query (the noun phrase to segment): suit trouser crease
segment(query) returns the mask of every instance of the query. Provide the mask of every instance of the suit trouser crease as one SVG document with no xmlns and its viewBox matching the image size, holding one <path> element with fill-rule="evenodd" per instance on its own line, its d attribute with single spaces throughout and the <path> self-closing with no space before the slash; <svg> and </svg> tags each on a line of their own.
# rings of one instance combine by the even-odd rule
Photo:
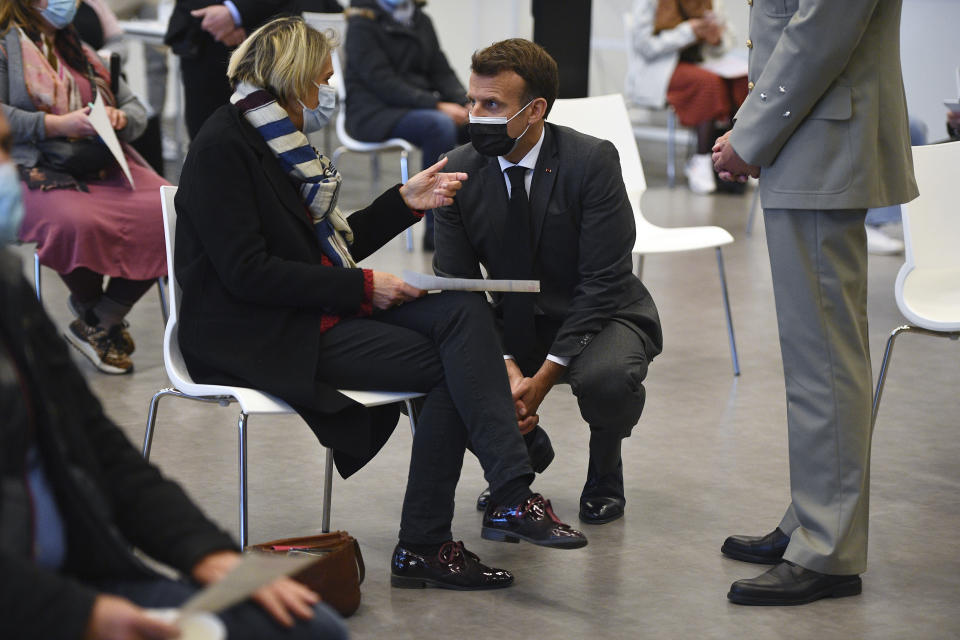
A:
<svg viewBox="0 0 960 640">
<path fill-rule="evenodd" d="M 791 502 L 779 527 L 792 537 L 784 558 L 806 568 L 829 574 L 863 573 L 866 565 L 872 384 L 866 313 L 867 291 L 867 265 L 864 223 L 865 210 L 799 210 L 765 209 L 765 219 L 785 379 L 789 444 Z"/>
<path fill-rule="evenodd" d="M 508 382 L 490 310 L 484 298 L 476 293 L 445 293 L 432 295 L 369 317 L 345 321 L 323 334 L 318 377 L 341 388 L 427 392 L 418 417 L 401 520 L 400 538 L 408 543 L 431 544 L 451 539 L 455 488 L 460 475 L 465 447 L 469 442 L 484 471 L 485 478 L 493 492 L 517 477 L 532 481 L 533 473 L 517 424 Z"/>
</svg>

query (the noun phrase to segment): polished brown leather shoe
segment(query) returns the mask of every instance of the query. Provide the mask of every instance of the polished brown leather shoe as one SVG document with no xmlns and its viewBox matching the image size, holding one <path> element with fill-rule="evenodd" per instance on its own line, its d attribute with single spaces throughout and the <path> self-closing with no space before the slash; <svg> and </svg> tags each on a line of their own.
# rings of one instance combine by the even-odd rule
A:
<svg viewBox="0 0 960 640">
<path fill-rule="evenodd" d="M 457 590 L 483 590 L 509 587 L 513 582 L 513 575 L 508 571 L 489 567 L 481 563 L 478 556 L 467 550 L 461 541 L 449 541 L 442 544 L 436 554 L 419 554 L 405 548 L 398 544 L 395 548 L 391 563 L 391 586 L 401 588 L 424 588 L 429 586 Z"/>
<path fill-rule="evenodd" d="M 727 537 L 721 548 L 721 552 L 729 557 L 746 562 L 761 564 L 776 564 L 780 562 L 789 543 L 790 539 L 781 529 L 778 528 L 764 536 L 746 536 L 738 535 Z"/>
<path fill-rule="evenodd" d="M 564 523 L 554 514 L 549 500 L 545 500 L 540 494 L 534 494 L 521 504 L 499 507 L 489 503 L 484 514 L 481 535 L 484 539 L 516 543 L 522 540 L 541 546 L 568 549 L 584 547 L 588 542 L 584 534 Z"/>
<path fill-rule="evenodd" d="M 862 583 L 859 575 L 830 575 L 813 571 L 787 561 L 782 561 L 762 575 L 752 579 L 739 580 L 733 583 L 727 596 L 731 602 L 744 605 L 797 605 L 809 603 L 824 598 L 834 598 L 858 595 L 862 590 Z"/>
</svg>

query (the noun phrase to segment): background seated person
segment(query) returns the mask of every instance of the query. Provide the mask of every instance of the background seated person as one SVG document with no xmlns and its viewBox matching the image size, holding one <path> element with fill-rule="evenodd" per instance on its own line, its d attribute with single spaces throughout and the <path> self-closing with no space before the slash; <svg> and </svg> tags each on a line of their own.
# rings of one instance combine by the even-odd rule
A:
<svg viewBox="0 0 960 640">
<path fill-rule="evenodd" d="M 231 538 L 203 515 L 178 486 L 145 461 L 101 409 L 21 272 L 21 261 L 4 246 L 14 241 L 23 211 L 19 182 L 8 156 L 12 136 L 4 116 L 0 115 L 0 417 L 0 581 L 0 637 L 7 639 L 59 639 L 172 638 L 179 635 L 176 627 L 149 617 L 141 607 L 166 608 L 179 606 L 202 585 L 220 580 L 241 558 Z M 303 585 L 284 578 L 259 591 L 252 602 L 236 605 L 219 614 L 232 640 L 305 640 L 346 638 L 346 630 L 340 618 Z M 181 572 L 191 582 L 171 580 L 155 572 L 131 552 L 133 546 Z"/>
<path fill-rule="evenodd" d="M 19 235 L 21 241 L 36 243 L 40 262 L 58 273 L 70 291 L 69 305 L 76 317 L 64 336 L 101 371 L 118 375 L 132 371 L 133 341 L 123 321 L 133 305 L 166 271 L 164 242 L 158 188 L 166 184 L 127 143 L 139 136 L 146 124 L 145 109 L 121 80 L 116 97 L 110 90 L 110 73 L 93 50 L 81 42 L 72 24 L 77 4 L 44 0 L 9 0 L 0 5 L 0 31 L 3 45 L 0 51 L 0 102 L 11 127 L 14 143 L 12 154 L 25 184 L 26 217 Z M 122 142 L 135 186 L 133 190 L 105 146 L 97 143 L 88 113 L 97 92 L 102 96 L 112 124 Z"/>
<path fill-rule="evenodd" d="M 627 78 L 627 95 L 637 103 L 657 107 L 669 104 L 676 112 L 681 125 L 694 128 L 697 136 L 697 151 L 685 167 L 689 188 L 696 193 L 712 193 L 718 188 L 712 166 L 711 150 L 716 137 L 728 128 L 732 117 L 747 96 L 748 86 L 746 75 L 729 80 L 703 68 L 698 63 L 722 56 L 729 48 L 732 37 L 724 21 L 721 0 L 635 0 L 633 7 L 633 30 L 628 45 L 633 69 Z M 716 131 L 716 123 L 722 123 L 722 130 Z M 742 185 L 731 189 L 725 189 L 742 191 Z"/>
<path fill-rule="evenodd" d="M 405 587 L 431 585 L 461 589 L 485 589 L 510 586 L 510 573 L 487 567 L 451 539 L 454 495 L 468 441 L 490 481 L 494 505 L 483 520 L 483 537 L 566 548 L 585 546 L 586 538 L 557 519 L 546 500 L 530 491 L 533 472 L 520 434 L 492 319 L 482 295 L 462 292 L 427 296 L 390 274 L 357 267 L 357 263 L 421 217 L 420 210 L 450 203 L 467 174 L 439 172 L 446 160 L 388 190 L 367 207 L 344 219 L 336 205 L 342 179 L 334 166 L 309 145 L 306 135 L 324 127 L 335 104 L 329 41 L 298 18 L 278 18 L 253 33 L 233 54 L 227 71 L 235 90 L 230 102 L 209 117 L 190 147 L 177 196 L 176 276 L 183 290 L 179 340 L 190 373 L 197 381 L 245 385 L 266 391 L 292 404 L 325 446 L 333 448 L 338 469 L 345 478 L 363 466 L 382 446 L 399 420 L 396 405 L 367 410 L 339 393 L 337 388 L 427 392 L 416 428 L 399 538 L 392 565 L 392 584 Z"/>
<path fill-rule="evenodd" d="M 346 127 L 350 135 L 361 141 L 379 141 L 396 137 L 404 139 L 421 148 L 423 169 L 433 164 L 441 154 L 468 140 L 467 132 L 466 90 L 456 76 L 441 49 L 431 19 L 420 9 L 423 3 L 410 0 L 353 0 L 349 23 L 349 35 L 346 39 Z M 434 242 L 432 212 L 428 212 L 425 221 L 424 249 L 432 250 Z"/>
</svg>

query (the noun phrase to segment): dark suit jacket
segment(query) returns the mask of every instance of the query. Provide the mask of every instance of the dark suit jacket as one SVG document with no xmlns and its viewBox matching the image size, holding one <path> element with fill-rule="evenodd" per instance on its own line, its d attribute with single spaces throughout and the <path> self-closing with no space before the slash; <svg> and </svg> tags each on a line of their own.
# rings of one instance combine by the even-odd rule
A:
<svg viewBox="0 0 960 640">
<path fill-rule="evenodd" d="M 201 20 L 190 15 L 190 11 L 219 3 L 214 0 L 177 0 L 169 22 L 164 44 L 169 45 L 177 55 L 189 58 L 204 54 L 205 49 L 215 43 L 211 35 L 200 28 Z M 298 13 L 298 4 L 293 0 L 233 0 L 234 4 L 241 15 L 242 23 L 248 34 L 265 23 L 274 16 Z"/>
<path fill-rule="evenodd" d="M 397 422 L 397 408 L 367 412 L 331 387 L 315 382 L 320 342 L 321 314 L 353 315 L 366 300 L 363 270 L 321 266 L 323 256 L 302 200 L 259 133 L 242 118 L 234 105 L 223 106 L 208 119 L 189 149 L 176 198 L 178 218 L 174 272 L 182 289 L 179 340 L 190 373 L 199 381 L 242 385 L 270 392 L 294 406 L 324 443 L 338 451 L 337 466 L 345 476 L 359 468 L 380 448 Z M 395 187 L 348 218 L 356 238 L 351 250 L 356 260 L 364 258 L 418 219 L 404 204 Z"/>
<path fill-rule="evenodd" d="M 411 26 L 400 25 L 373 0 L 354 0 L 352 7 L 363 11 L 353 11 L 349 19 L 349 34 L 346 40 L 346 124 L 348 132 L 359 140 L 378 141 L 386 139 L 398 120 L 412 109 L 434 109 L 438 100 L 466 104 L 466 92 L 442 52 L 431 19 L 417 5 Z"/>
<path fill-rule="evenodd" d="M 549 352 L 558 356 L 577 356 L 606 323 L 616 319 L 637 330 L 645 344 L 648 356 L 652 359 L 663 347 L 657 308 L 645 287 L 632 272 L 632 252 L 636 231 L 632 210 L 623 184 L 618 155 L 612 144 L 568 128 L 546 123 L 544 139 L 531 184 L 532 231 L 535 239 L 534 276 L 542 282 L 535 306 L 558 327 Z M 435 211 L 436 252 L 433 265 L 438 275 L 457 277 L 481 277 L 480 264 L 492 279 L 509 278 L 503 259 L 503 238 L 514 231 L 507 215 L 508 204 L 506 186 L 497 158 L 484 157 L 468 144 L 451 151 L 445 171 L 464 171 L 470 175 L 452 205 Z"/>
</svg>

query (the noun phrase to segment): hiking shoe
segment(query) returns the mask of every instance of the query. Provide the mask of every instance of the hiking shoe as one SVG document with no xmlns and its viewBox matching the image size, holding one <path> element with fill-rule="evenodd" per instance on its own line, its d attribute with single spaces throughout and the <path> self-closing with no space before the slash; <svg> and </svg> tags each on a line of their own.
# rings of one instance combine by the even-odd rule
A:
<svg viewBox="0 0 960 640">
<path fill-rule="evenodd" d="M 132 372 L 133 364 L 128 354 L 124 353 L 118 345 L 119 325 L 113 328 L 112 332 L 100 327 L 91 327 L 80 319 L 76 319 L 70 323 L 69 328 L 64 334 L 67 341 L 88 358 L 95 367 L 105 373 L 118 375 Z"/>
<path fill-rule="evenodd" d="M 129 324 L 126 320 L 123 320 L 121 325 L 120 334 L 120 342 L 118 342 L 118 346 L 125 354 L 130 355 L 135 351 L 136 345 L 131 335 L 128 330 Z M 67 301 L 68 307 L 75 318 L 80 319 L 86 322 L 85 314 L 81 311 L 79 306 L 73 295 L 69 294 Z"/>
</svg>

